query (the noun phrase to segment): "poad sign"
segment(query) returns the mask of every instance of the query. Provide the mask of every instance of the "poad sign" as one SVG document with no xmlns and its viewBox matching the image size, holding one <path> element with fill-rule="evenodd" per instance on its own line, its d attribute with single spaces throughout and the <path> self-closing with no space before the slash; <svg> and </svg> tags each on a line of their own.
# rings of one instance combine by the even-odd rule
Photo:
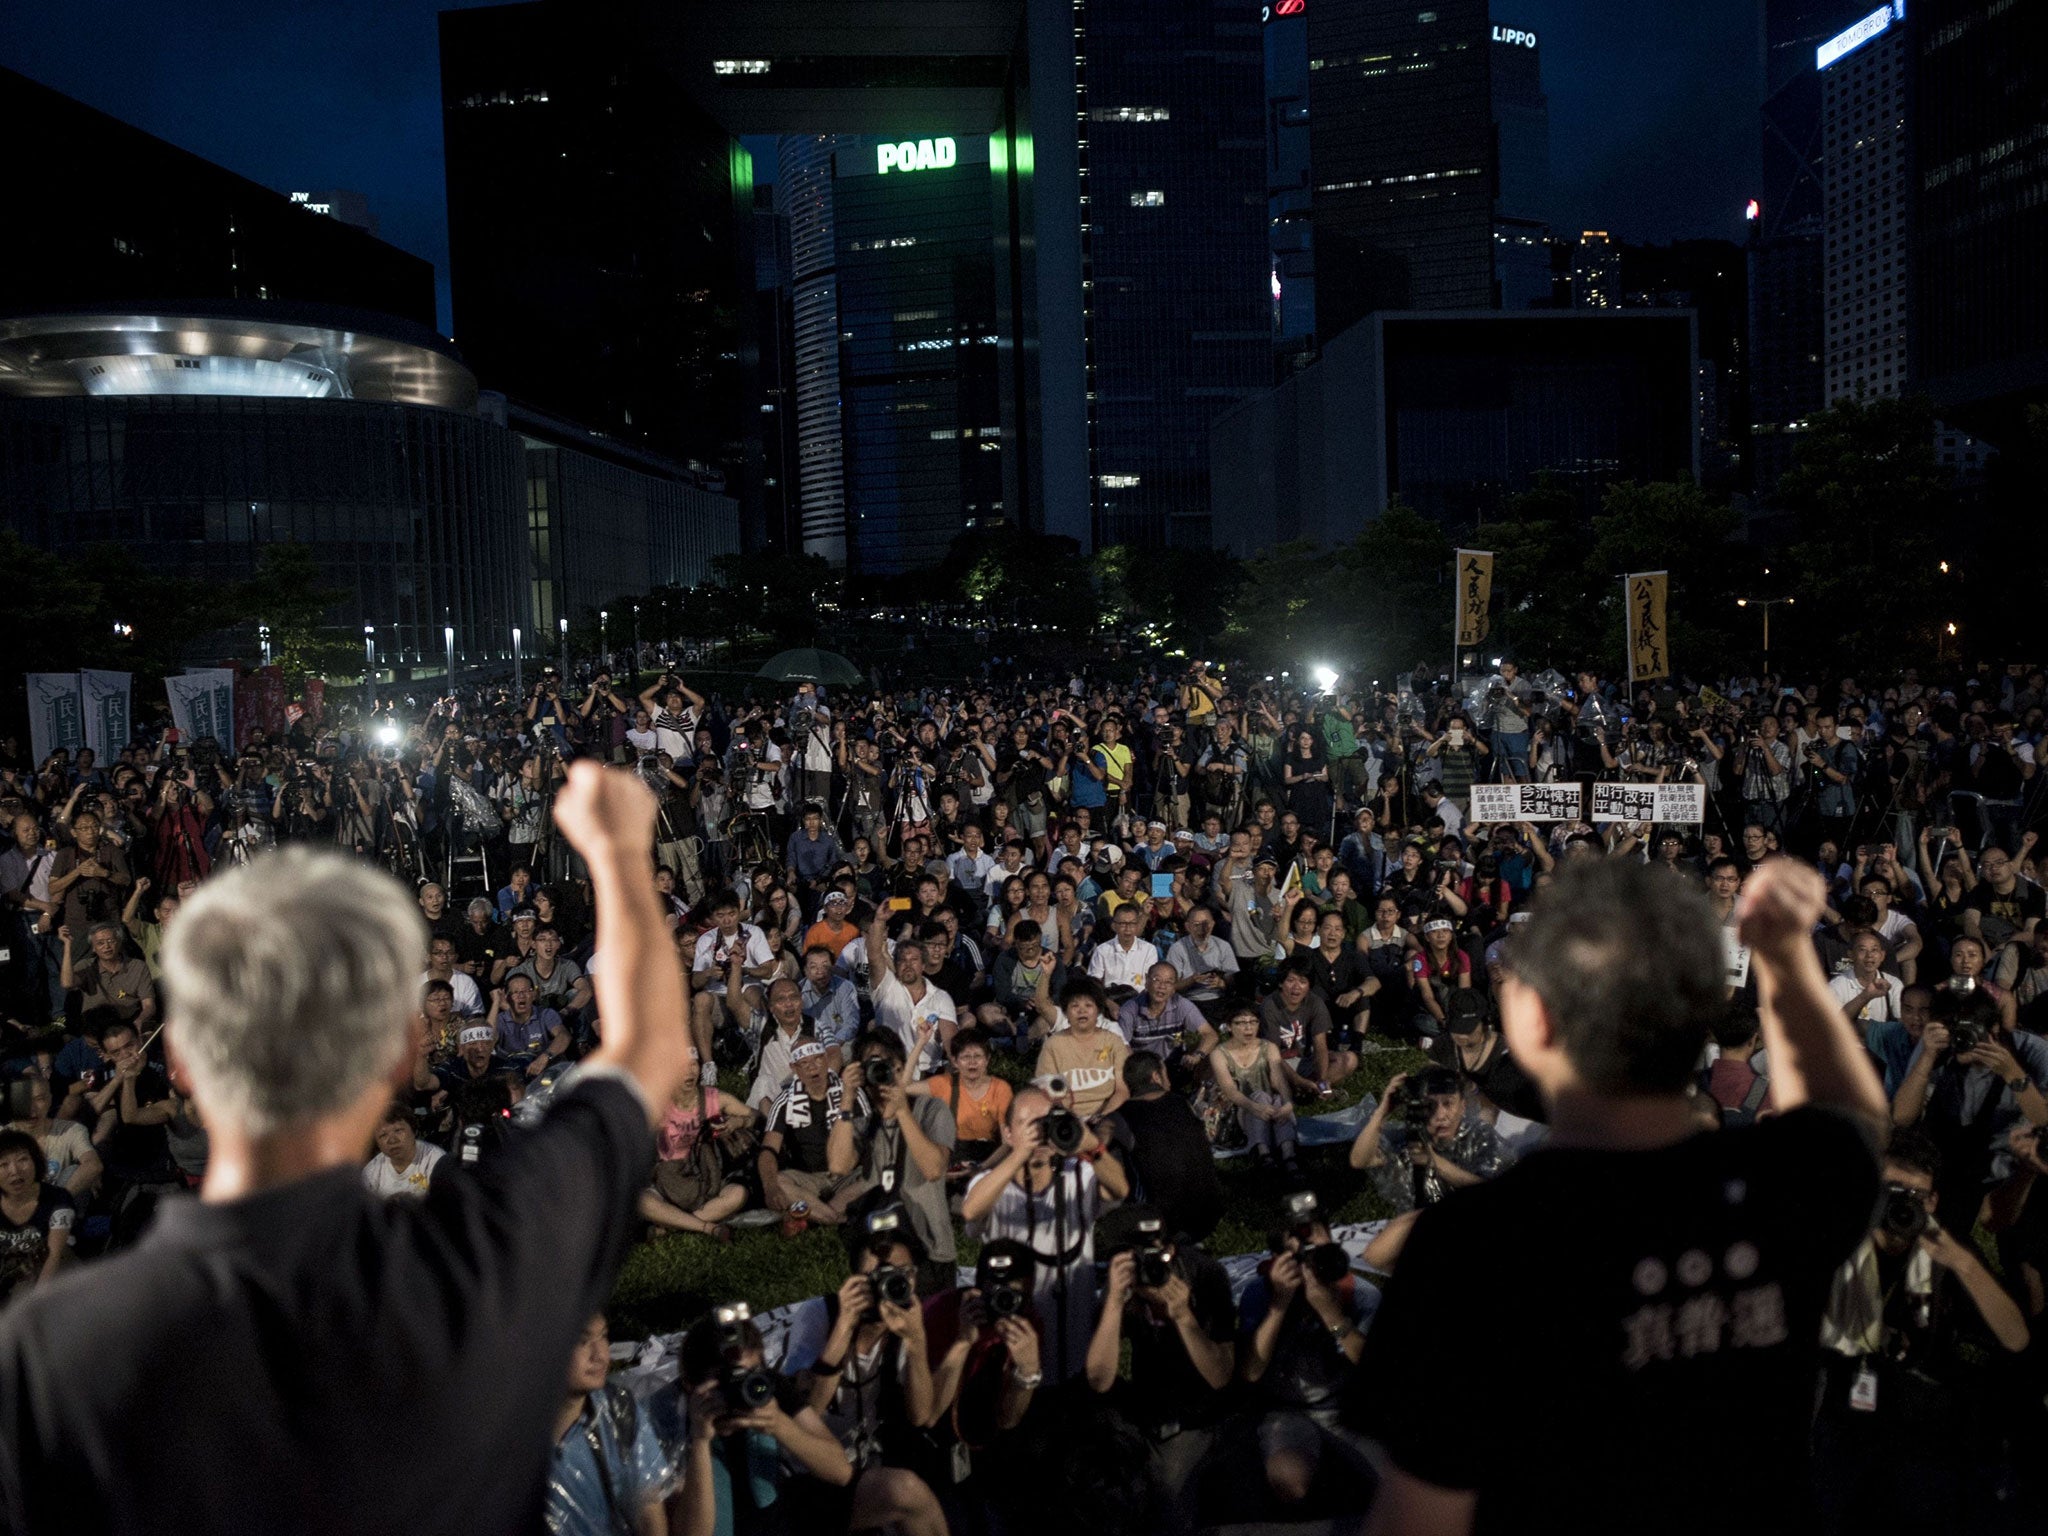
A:
<svg viewBox="0 0 2048 1536">
<path fill-rule="evenodd" d="M 957 162 L 957 145 L 953 137 L 940 138 L 879 144 L 876 149 L 878 174 L 915 171 L 953 167 Z"/>
</svg>

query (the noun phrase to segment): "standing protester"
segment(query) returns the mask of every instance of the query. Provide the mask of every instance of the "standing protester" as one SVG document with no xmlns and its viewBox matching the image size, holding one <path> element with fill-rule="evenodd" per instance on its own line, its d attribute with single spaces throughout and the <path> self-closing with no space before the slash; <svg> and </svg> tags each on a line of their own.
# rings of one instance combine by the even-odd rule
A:
<svg viewBox="0 0 2048 1536">
<path fill-rule="evenodd" d="M 188 902 L 166 944 L 172 1056 L 191 1077 L 212 1141 L 200 1199 L 167 1209 L 139 1247 L 11 1310 L 0 1324 L 0 1493 L 12 1530 L 161 1531 L 166 1490 L 177 1488 L 183 1532 L 531 1529 L 541 1521 L 549 1447 L 571 1349 L 609 1290 L 653 1151 L 650 1130 L 684 1068 L 684 987 L 655 898 L 651 857 L 654 799 L 635 779 L 579 763 L 554 805 L 555 821 L 589 865 L 607 960 L 599 986 L 606 1040 L 538 1127 L 419 1201 L 385 1204 L 363 1186 L 358 1159 L 413 1059 L 412 1029 L 426 932 L 416 907 L 387 877 L 339 855 L 292 850 L 210 882 Z M 416 1423 L 435 1425 L 435 1453 L 391 1429 L 390 1405 L 403 1402 Z M 108 1359 L 150 1363 L 147 1374 L 106 1372 Z"/>
<path fill-rule="evenodd" d="M 1552 1144 L 1497 1179 L 1422 1212 L 1368 1342 L 1358 1421 L 1385 1442 L 1391 1463 L 1370 1521 L 1374 1532 L 1509 1530 L 1795 1531 L 1806 1525 L 1806 1445 L 1819 1323 L 1831 1275 L 1863 1235 L 1876 1190 L 1875 1137 L 1884 1099 L 1861 1043 L 1830 992 L 1809 939 L 1825 900 L 1820 877 L 1786 860 L 1763 865 L 1743 897 L 1740 934 L 1750 947 L 1780 1115 L 1751 1127 L 1699 1138 L 1687 1090 L 1725 993 L 1722 941 L 1704 898 L 1644 865 L 1587 858 L 1567 864 L 1509 947 L 1501 1010 L 1509 1047 L 1552 1105 Z M 1545 1395 L 1542 1414 L 1477 1419 L 1468 1412 L 1471 1381 L 1503 1372 Z M 1743 1476 L 1700 1476 L 1699 1454 L 1742 1425 Z M 1561 1212 L 1594 1207 L 1597 1225 L 1559 1219 Z M 1484 1336 L 1464 1325 L 1486 1315 Z"/>
</svg>

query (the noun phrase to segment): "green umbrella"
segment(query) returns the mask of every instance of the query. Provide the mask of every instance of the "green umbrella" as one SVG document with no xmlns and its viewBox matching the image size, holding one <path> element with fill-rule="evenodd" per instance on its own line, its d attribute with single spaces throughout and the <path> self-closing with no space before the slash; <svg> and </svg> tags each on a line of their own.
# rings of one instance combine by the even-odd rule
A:
<svg viewBox="0 0 2048 1536">
<path fill-rule="evenodd" d="M 796 648 L 779 653 L 763 664 L 755 676 L 779 682 L 811 682 L 832 685 L 858 685 L 865 681 L 865 674 L 852 662 L 837 653 L 813 648 Z"/>
</svg>

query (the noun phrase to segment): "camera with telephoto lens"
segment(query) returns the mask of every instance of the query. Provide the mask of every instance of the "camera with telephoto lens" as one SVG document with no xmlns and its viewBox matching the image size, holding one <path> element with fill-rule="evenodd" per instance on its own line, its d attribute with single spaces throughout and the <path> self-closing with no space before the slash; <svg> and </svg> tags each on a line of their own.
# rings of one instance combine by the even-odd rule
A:
<svg viewBox="0 0 2048 1536">
<path fill-rule="evenodd" d="M 1072 1156 L 1080 1150 L 1085 1133 L 1085 1126 L 1079 1117 L 1063 1106 L 1055 1105 L 1046 1115 L 1041 1123 L 1046 1145 L 1063 1156 Z"/>
<path fill-rule="evenodd" d="M 1331 1286 L 1350 1271 L 1350 1258 L 1343 1246 L 1335 1242 L 1315 1243 L 1313 1233 L 1319 1219 L 1319 1202 L 1313 1191 L 1304 1190 L 1288 1194 L 1284 1201 L 1289 1233 L 1299 1242 L 1297 1257 L 1304 1267 L 1321 1283 Z"/>
<path fill-rule="evenodd" d="M 1022 1316 L 1030 1304 L 1032 1285 L 1029 1260 L 1021 1254 L 1008 1251 L 1005 1247 L 992 1245 L 983 1249 L 977 1267 L 976 1286 L 991 1316 L 997 1319 Z"/>
<path fill-rule="evenodd" d="M 1137 1283 L 1141 1288 L 1156 1289 L 1164 1285 L 1173 1273 L 1172 1252 L 1165 1238 L 1163 1222 L 1157 1216 L 1146 1216 L 1138 1219 L 1135 1225 L 1138 1240 L 1134 1247 Z"/>
<path fill-rule="evenodd" d="M 1886 1187 L 1879 1219 L 1881 1229 L 1889 1236 L 1902 1244 L 1914 1243 L 1927 1229 L 1931 1219 L 1921 1193 L 1904 1185 L 1892 1184 Z"/>
<path fill-rule="evenodd" d="M 748 1325 L 752 1318 L 751 1307 L 743 1301 L 713 1307 L 719 1353 L 723 1364 L 717 1381 L 728 1413 L 748 1413 L 768 1404 L 774 1397 L 774 1379 L 764 1368 L 745 1366 L 743 1358 L 748 1346 Z"/>
<path fill-rule="evenodd" d="M 863 1058 L 861 1062 L 863 1085 L 878 1088 L 894 1086 L 897 1080 L 897 1067 L 895 1062 L 884 1054 L 876 1053 Z"/>
</svg>

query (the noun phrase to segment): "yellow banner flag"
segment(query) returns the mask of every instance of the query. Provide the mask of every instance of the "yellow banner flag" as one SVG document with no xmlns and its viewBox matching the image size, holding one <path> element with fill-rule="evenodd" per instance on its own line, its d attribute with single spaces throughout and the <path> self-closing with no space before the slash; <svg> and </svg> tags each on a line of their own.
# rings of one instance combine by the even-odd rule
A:
<svg viewBox="0 0 2048 1536">
<path fill-rule="evenodd" d="M 1734 707 L 1731 700 L 1717 690 L 1707 686 L 1702 686 L 1699 691 L 1699 701 L 1704 708 L 1716 711 L 1731 711 Z"/>
<path fill-rule="evenodd" d="M 1666 612 L 1668 572 L 1657 571 L 1625 575 L 1626 629 L 1631 684 L 1667 678 L 1670 674 Z"/>
<path fill-rule="evenodd" d="M 1487 636 L 1489 626 L 1488 615 L 1494 558 L 1493 552 L 1458 549 L 1456 555 L 1457 583 L 1456 633 L 1458 646 L 1478 644 Z"/>
</svg>

